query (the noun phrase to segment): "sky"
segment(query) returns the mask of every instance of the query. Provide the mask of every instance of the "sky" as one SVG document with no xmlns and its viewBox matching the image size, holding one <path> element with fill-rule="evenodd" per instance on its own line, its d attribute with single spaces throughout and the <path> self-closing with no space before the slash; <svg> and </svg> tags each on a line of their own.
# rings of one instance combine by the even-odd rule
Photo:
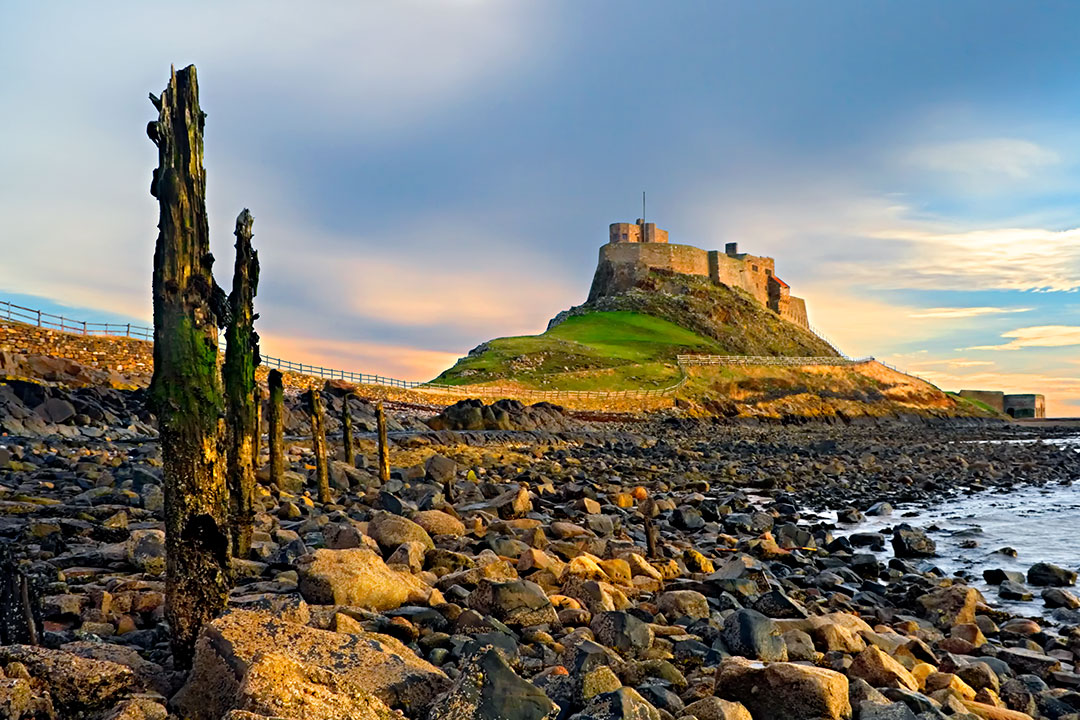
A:
<svg viewBox="0 0 1080 720">
<path fill-rule="evenodd" d="M 0 299 L 101 318 L 149 321 L 151 267 L 158 211 L 148 187 L 157 158 L 144 126 L 157 116 L 146 95 L 162 92 L 171 66 L 197 65 L 206 126 L 205 157 L 212 244 L 222 286 L 230 282 L 235 215 L 250 207 L 262 268 L 257 306 L 264 353 L 288 359 L 412 379 L 429 379 L 490 337 L 542 332 L 548 319 L 585 299 L 608 223 L 638 218 L 642 191 L 647 191 L 647 214 L 677 242 L 712 249 L 736 240 L 743 252 L 776 257 L 777 271 L 808 304 L 811 323 L 849 355 L 875 357 L 946 387 L 1045 393 L 1049 414 L 1080 416 L 1080 89 L 1078 84 L 1080 5 L 1067 2 L 805 0 L 641 2 L 634 0 L 399 0 L 383 2 L 186 1 L 183 14 L 164 2 L 0 2 Z"/>
</svg>

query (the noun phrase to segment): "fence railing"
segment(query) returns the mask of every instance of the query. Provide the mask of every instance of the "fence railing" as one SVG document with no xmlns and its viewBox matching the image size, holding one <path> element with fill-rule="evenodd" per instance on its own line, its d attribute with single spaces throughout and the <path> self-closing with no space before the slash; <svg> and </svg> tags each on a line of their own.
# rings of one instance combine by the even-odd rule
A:
<svg viewBox="0 0 1080 720">
<path fill-rule="evenodd" d="M 838 345 L 834 342 L 818 328 L 812 324 L 808 323 L 807 327 L 811 332 L 828 345 L 838 354 L 847 359 L 849 356 L 839 349 Z"/>
<path fill-rule="evenodd" d="M 855 359 L 831 356 L 811 357 L 753 356 L 688 355 L 678 355 L 678 361 L 681 366 L 736 365 L 822 366 L 843 366 L 866 363 L 874 361 L 873 357 Z"/>
<path fill-rule="evenodd" d="M 64 332 L 98 336 L 126 337 L 153 341 L 153 328 L 129 324 L 88 322 L 76 320 L 59 315 L 25 307 L 4 301 L 0 301 L 0 318 Z"/>
<path fill-rule="evenodd" d="M 326 379 L 339 379 L 357 384 L 373 384 L 406 389 L 414 389 L 426 384 L 421 381 L 410 381 L 373 374 L 368 374 L 329 368 L 302 363 L 298 363 L 269 356 L 261 355 L 262 364 L 268 367 Z"/>
</svg>

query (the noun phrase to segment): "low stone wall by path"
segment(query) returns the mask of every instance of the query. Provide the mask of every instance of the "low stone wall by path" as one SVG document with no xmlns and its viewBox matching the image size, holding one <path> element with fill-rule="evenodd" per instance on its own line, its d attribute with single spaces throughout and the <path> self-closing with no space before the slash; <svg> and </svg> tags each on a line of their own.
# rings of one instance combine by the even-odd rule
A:
<svg viewBox="0 0 1080 720">
<path fill-rule="evenodd" d="M 153 344 L 149 341 L 125 337 L 85 335 L 62 332 L 28 324 L 0 319 L 0 351 L 23 355 L 41 355 L 71 359 L 81 364 L 127 374 L 150 375 L 153 368 Z"/>
</svg>

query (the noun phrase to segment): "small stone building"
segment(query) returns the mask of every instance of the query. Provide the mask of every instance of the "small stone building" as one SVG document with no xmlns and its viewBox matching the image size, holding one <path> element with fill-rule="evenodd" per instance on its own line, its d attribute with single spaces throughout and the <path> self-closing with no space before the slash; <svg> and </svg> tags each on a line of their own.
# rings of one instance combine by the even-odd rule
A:
<svg viewBox="0 0 1080 720">
<path fill-rule="evenodd" d="M 1041 394 L 1005 394 L 1004 399 L 1004 412 L 1012 418 L 1045 418 L 1045 397 Z"/>
</svg>

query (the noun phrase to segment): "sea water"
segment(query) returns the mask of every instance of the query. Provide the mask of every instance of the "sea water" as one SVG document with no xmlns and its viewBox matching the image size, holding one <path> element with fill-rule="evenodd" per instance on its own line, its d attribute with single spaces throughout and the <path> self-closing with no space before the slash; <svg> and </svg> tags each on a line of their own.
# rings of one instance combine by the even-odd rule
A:
<svg viewBox="0 0 1080 720">
<path fill-rule="evenodd" d="M 1028 586 L 1035 598 L 1031 601 L 1006 600 L 998 596 L 997 587 L 983 582 L 983 570 L 993 568 L 1018 571 L 1026 575 L 1028 568 L 1038 562 L 1047 562 L 1080 572 L 1080 477 L 1077 482 L 1041 486 L 1019 485 L 1010 490 L 961 490 L 958 495 L 930 506 L 897 505 L 890 516 L 871 516 L 856 525 L 841 524 L 836 534 L 845 536 L 857 532 L 884 532 L 888 550 L 876 553 L 884 560 L 892 556 L 889 529 L 901 523 L 924 529 L 937 545 L 938 556 L 927 560 L 947 575 L 958 575 L 980 590 L 991 605 L 1022 616 L 1044 616 L 1050 613 L 1040 597 L 1041 587 Z M 1055 445 L 1080 451 L 1080 435 L 1051 441 Z M 999 552 L 1003 547 L 1016 550 L 1016 557 Z M 962 547 L 973 540 L 977 547 Z M 1080 588 L 1065 588 L 1079 595 Z M 857 552 L 870 552 L 865 548 L 857 548 Z"/>
</svg>

